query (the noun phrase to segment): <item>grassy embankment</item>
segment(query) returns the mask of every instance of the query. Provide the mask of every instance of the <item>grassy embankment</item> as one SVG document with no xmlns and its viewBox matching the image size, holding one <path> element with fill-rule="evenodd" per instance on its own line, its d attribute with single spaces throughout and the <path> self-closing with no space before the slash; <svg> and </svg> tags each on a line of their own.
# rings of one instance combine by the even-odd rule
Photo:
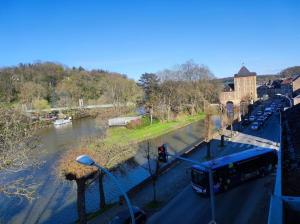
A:
<svg viewBox="0 0 300 224">
<path fill-rule="evenodd" d="M 133 129 L 129 129 L 125 127 L 115 127 L 107 129 L 107 136 L 104 140 L 105 143 L 109 145 L 117 143 L 120 144 L 125 144 L 129 142 L 133 142 L 137 143 L 146 140 L 154 138 L 167 133 L 195 122 L 204 119 L 205 115 L 204 113 L 200 113 L 193 116 L 189 115 L 185 115 L 179 116 L 176 120 L 167 122 L 163 122 L 155 121 L 152 125 L 148 125 Z"/>
</svg>

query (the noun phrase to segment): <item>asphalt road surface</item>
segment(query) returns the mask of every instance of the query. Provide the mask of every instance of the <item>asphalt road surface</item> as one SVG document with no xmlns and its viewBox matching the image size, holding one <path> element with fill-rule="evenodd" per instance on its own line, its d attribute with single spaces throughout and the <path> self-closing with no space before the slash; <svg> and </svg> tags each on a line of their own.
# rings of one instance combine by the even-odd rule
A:
<svg viewBox="0 0 300 224">
<path fill-rule="evenodd" d="M 216 195 L 216 222 L 221 224 L 234 223 L 240 224 L 247 223 L 263 224 L 267 223 L 270 196 L 273 190 L 275 175 L 272 174 L 266 177 L 253 180 L 247 182 L 226 192 Z M 210 201 L 208 197 L 204 197 L 199 195 L 194 192 L 191 186 L 187 186 L 183 191 L 158 212 L 151 216 L 147 223 L 154 224 L 175 224 L 179 223 L 188 224 L 192 224 L 209 223 L 211 219 Z M 244 135 L 251 137 L 251 140 L 247 140 L 247 144 L 254 145 L 263 145 L 263 147 L 274 147 L 274 143 L 279 141 L 279 114 L 275 114 L 271 116 L 262 129 L 255 131 L 250 129 L 250 126 L 241 131 L 241 143 L 246 143 Z"/>
<path fill-rule="evenodd" d="M 223 194 L 216 195 L 216 223 L 232 224 L 253 223 L 258 224 L 267 222 L 267 216 L 266 216 L 269 204 L 269 200 L 274 178 L 273 176 L 267 176 L 269 177 L 262 178 L 245 183 Z M 190 186 L 187 186 L 181 193 L 163 208 L 160 212 L 153 215 L 147 223 L 160 224 L 158 223 L 167 224 L 174 224 L 178 223 L 187 224 L 209 223 L 211 219 L 210 199 L 196 194 Z"/>
</svg>

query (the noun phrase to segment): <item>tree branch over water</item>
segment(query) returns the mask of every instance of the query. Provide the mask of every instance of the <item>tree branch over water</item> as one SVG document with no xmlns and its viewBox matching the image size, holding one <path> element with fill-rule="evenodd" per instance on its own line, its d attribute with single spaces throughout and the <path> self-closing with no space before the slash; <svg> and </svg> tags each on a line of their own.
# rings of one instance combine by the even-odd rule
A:
<svg viewBox="0 0 300 224">
<path fill-rule="evenodd" d="M 33 180 L 33 176 L 30 176 L 26 178 L 20 178 L 6 183 L 0 186 L 0 193 L 2 193 L 6 195 L 7 196 L 11 196 L 21 199 L 19 200 L 25 199 L 29 201 L 31 201 L 36 198 L 36 192 L 40 184 L 34 182 Z"/>
<path fill-rule="evenodd" d="M 35 131 L 35 127 L 30 124 L 30 120 L 19 110 L 15 108 L 0 105 L 0 171 L 2 172 L 2 176 L 6 177 L 13 173 L 19 172 L 30 166 L 37 166 L 41 164 L 36 158 L 35 153 L 38 147 L 38 138 L 34 135 Z M 21 178 L 11 181 L 0 183 L 0 192 L 10 196 L 23 197 L 29 200 L 32 200 L 38 185 L 32 182 L 32 177 L 30 178 Z"/>
</svg>

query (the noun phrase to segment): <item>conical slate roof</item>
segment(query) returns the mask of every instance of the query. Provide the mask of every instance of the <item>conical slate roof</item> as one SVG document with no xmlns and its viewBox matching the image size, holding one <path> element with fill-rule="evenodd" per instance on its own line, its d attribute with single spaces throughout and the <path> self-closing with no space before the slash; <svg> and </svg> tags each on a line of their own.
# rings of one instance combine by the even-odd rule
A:
<svg viewBox="0 0 300 224">
<path fill-rule="evenodd" d="M 243 74 L 248 74 L 251 72 L 244 66 L 242 66 L 238 73 L 238 74 L 245 75 Z"/>
<path fill-rule="evenodd" d="M 244 66 L 242 66 L 238 73 L 233 76 L 238 77 L 243 77 L 252 76 L 256 76 L 256 73 L 255 72 L 251 72 Z"/>
</svg>

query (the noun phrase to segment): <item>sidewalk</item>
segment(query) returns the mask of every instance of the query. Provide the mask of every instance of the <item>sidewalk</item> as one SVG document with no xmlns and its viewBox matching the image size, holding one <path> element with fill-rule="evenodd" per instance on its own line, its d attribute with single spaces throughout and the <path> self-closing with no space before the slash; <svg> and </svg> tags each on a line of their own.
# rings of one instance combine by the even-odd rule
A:
<svg viewBox="0 0 300 224">
<path fill-rule="evenodd" d="M 192 165 L 191 163 L 180 161 L 176 161 L 171 167 L 166 170 L 158 177 L 157 184 L 157 199 L 162 203 L 161 207 L 169 201 L 179 193 L 183 189 L 190 183 L 190 174 L 189 169 Z M 152 201 L 153 195 L 153 190 L 151 182 L 145 184 L 145 186 L 130 197 L 132 204 L 142 208 L 150 215 L 155 212 L 155 209 L 151 209 L 147 208 L 147 204 Z M 238 151 L 246 150 L 241 147 L 237 148 L 230 147 L 231 145 L 240 134 L 239 133 L 233 137 L 230 142 L 226 142 L 225 147 L 220 147 L 220 136 L 216 136 L 211 142 L 211 147 L 212 153 L 214 157 L 218 157 Z M 114 217 L 117 212 L 124 209 L 127 209 L 126 205 L 121 206 L 117 205 L 112 208 L 94 219 L 88 222 L 92 224 L 104 223 L 108 223 L 111 218 Z M 186 157 L 199 161 L 204 161 L 206 154 L 206 144 L 201 144 L 200 146 L 189 153 Z M 229 136 L 230 133 L 227 129 L 225 135 Z"/>
</svg>

